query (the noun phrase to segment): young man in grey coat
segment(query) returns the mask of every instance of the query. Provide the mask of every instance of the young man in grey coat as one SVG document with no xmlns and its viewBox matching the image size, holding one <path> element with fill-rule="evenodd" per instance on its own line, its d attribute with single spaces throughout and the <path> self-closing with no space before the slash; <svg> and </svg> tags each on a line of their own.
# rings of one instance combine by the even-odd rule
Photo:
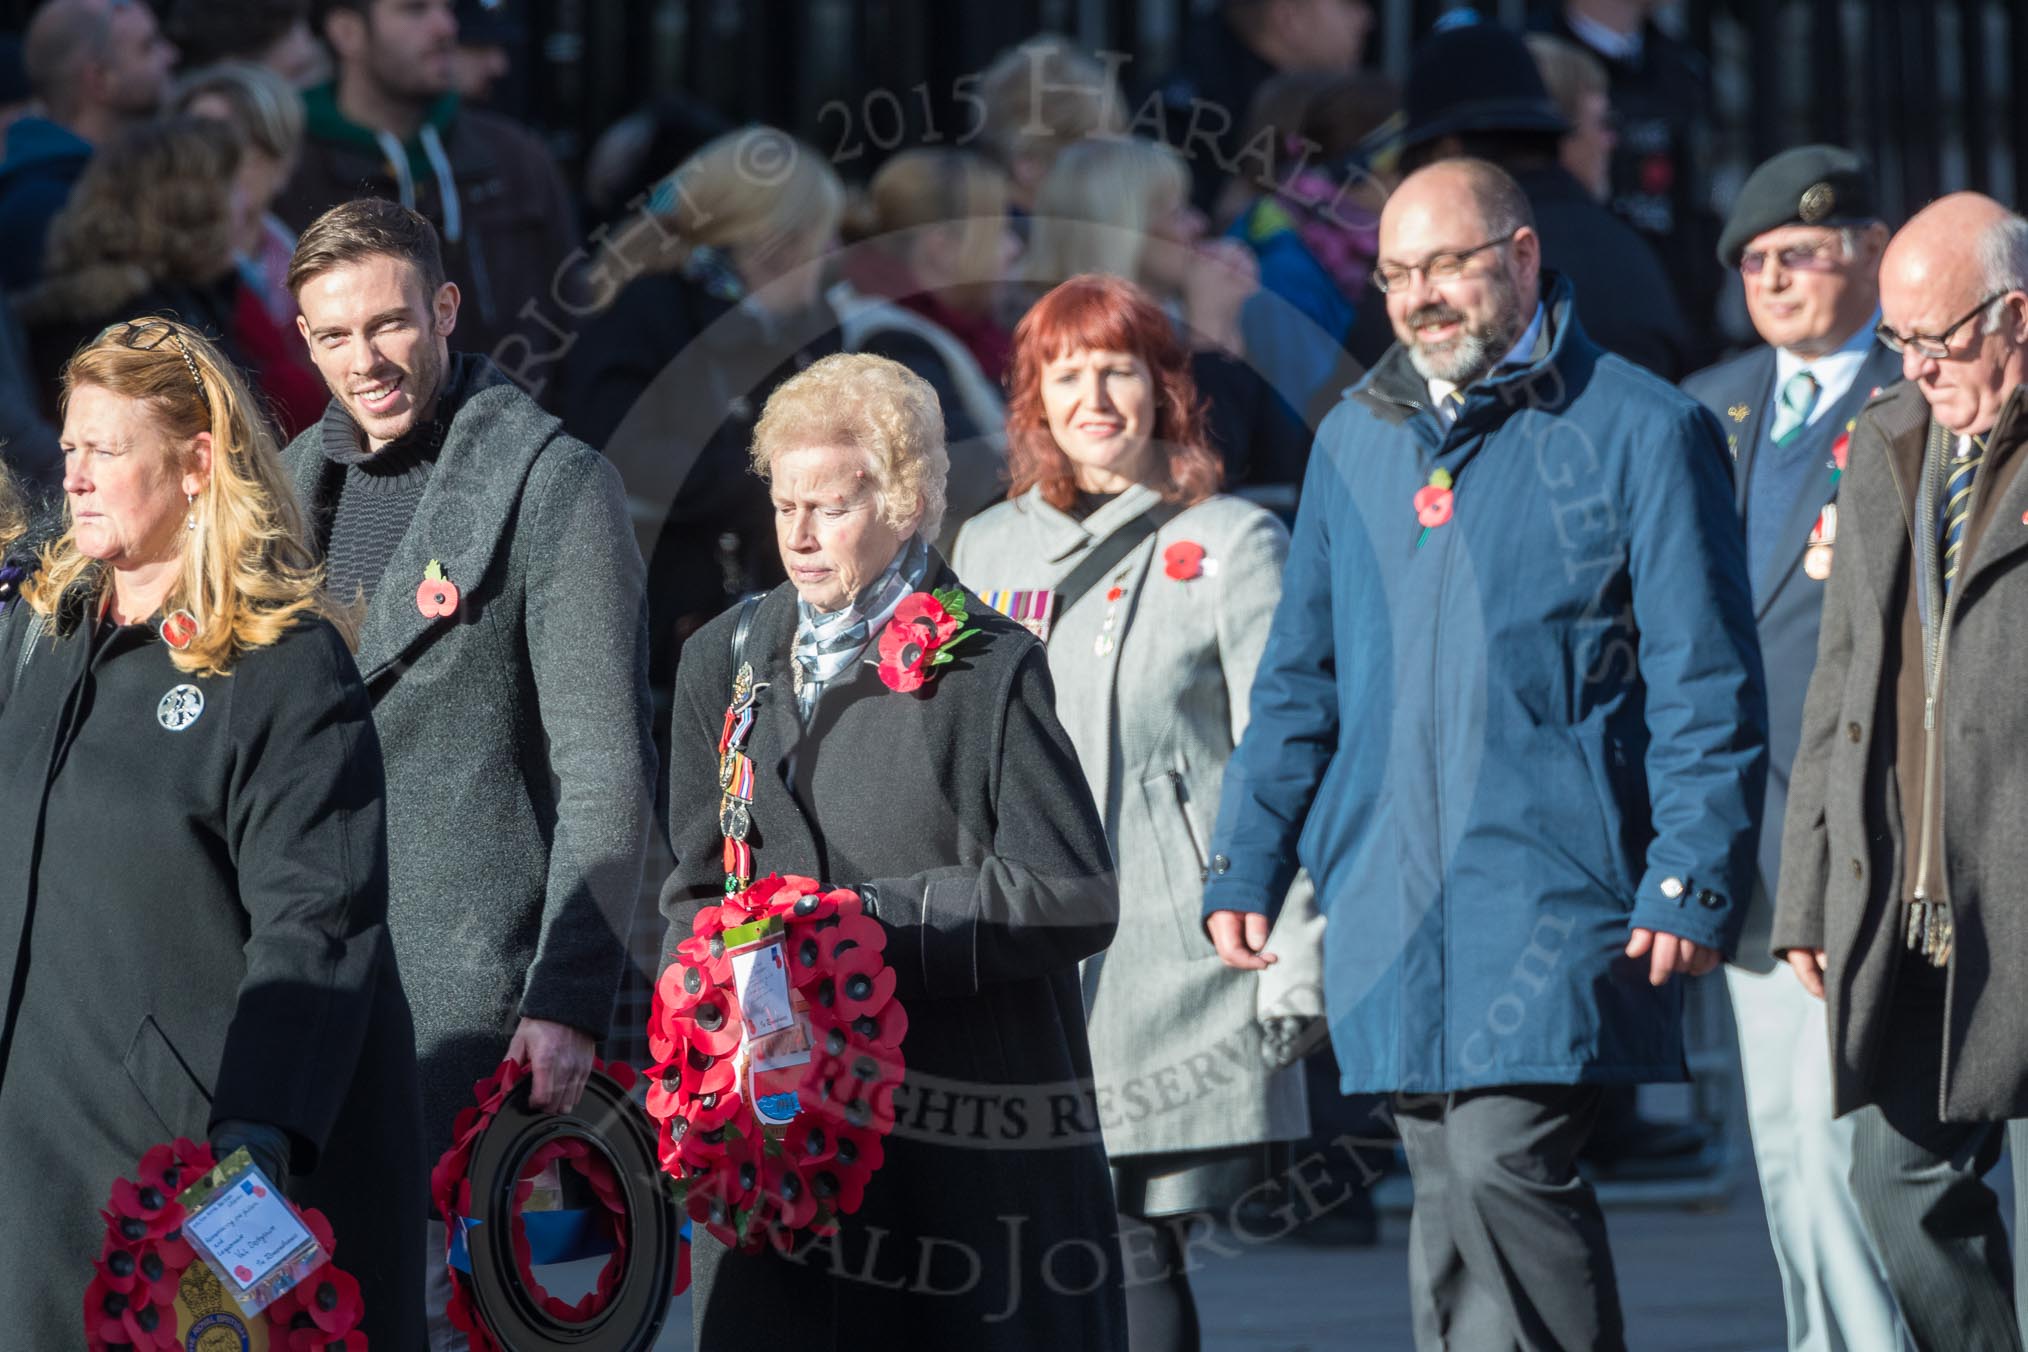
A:
<svg viewBox="0 0 2028 1352">
<path fill-rule="evenodd" d="M 1916 1345 L 2019 1349 L 2013 1269 L 1997 1198 L 1982 1180 L 2008 1142 L 2015 1162 L 2017 1222 L 2028 1212 L 2028 893 L 2022 815 L 2028 800 L 2028 707 L 2020 693 L 2028 646 L 2028 474 L 2028 223 L 1986 197 L 1963 192 L 1921 211 L 1889 244 L 1881 266 L 1882 340 L 1901 353 L 1905 381 L 1870 401 L 1857 418 L 1839 496 L 1839 540 L 1823 605 L 1820 644 L 1790 782 L 1772 947 L 1828 1006 L 1834 1112 L 1854 1114 L 1852 1186 Z"/>
<path fill-rule="evenodd" d="M 434 227 L 413 211 L 381 198 L 333 207 L 302 235 L 289 275 L 303 337 L 334 398 L 323 420 L 290 445 L 284 459 L 337 598 L 364 603 L 357 662 L 371 696 L 386 762 L 391 933 L 414 1011 L 428 1153 L 440 1153 L 473 1084 L 509 1056 L 531 1066 L 536 1107 L 567 1112 L 581 1095 L 621 977 L 647 836 L 653 754 L 648 731 L 644 578 L 617 475 L 596 451 L 575 440 L 483 357 L 449 353 L 461 295 L 446 279 Z M 444 1230 L 433 1220 L 429 1247 L 434 1348 L 458 1348 L 463 1340 L 444 1323 Z"/>
</svg>

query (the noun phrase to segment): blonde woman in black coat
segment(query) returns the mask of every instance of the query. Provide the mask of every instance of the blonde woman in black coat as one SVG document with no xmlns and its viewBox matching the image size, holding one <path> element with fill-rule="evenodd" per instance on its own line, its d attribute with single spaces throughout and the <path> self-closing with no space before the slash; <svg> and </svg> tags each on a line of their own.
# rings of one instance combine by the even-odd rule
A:
<svg viewBox="0 0 2028 1352">
<path fill-rule="evenodd" d="M 887 358 L 850 353 L 825 359 L 779 387 L 757 423 L 752 462 L 769 485 L 786 582 L 759 602 L 736 657 L 737 610 L 700 629 L 682 652 L 672 740 L 670 829 L 677 863 L 661 895 L 671 950 L 690 935 L 698 909 L 725 896 L 717 748 L 736 668 L 750 662 L 758 693 L 751 732 L 753 877 L 802 874 L 856 890 L 888 935 L 885 951 L 909 1023 L 901 1046 L 907 1069 L 881 1166 L 835 1239 L 799 1242 L 793 1255 L 731 1252 L 700 1230 L 695 1242 L 693 1308 L 698 1352 L 754 1348 L 1113 1352 L 1126 1338 L 1110 1187 L 1095 1112 L 1077 968 L 1113 938 L 1118 904 L 1102 825 L 1054 703 L 1042 645 L 981 603 L 925 685 L 890 688 L 878 667 L 881 632 L 909 596 L 957 584 L 929 544 L 944 509 L 947 466 L 942 414 L 929 384 Z"/>
<path fill-rule="evenodd" d="M 0 799 L 13 807 L 0 841 L 0 977 L 11 991 L 0 1027 L 0 1153 L 34 1198 L 34 1221 L 0 1227 L 0 1301 L 9 1312 L 11 1346 L 80 1346 L 82 1300 L 105 1229 L 98 1210 L 149 1147 L 178 1136 L 210 1140 L 221 1154 L 244 1145 L 294 1199 L 323 1208 L 334 1224 L 341 1266 L 360 1280 L 373 1346 L 420 1346 L 424 1173 L 411 1023 L 388 941 L 381 759 L 369 708 L 340 626 L 332 621 L 269 435 L 241 378 L 199 334 L 169 320 L 140 319 L 108 329 L 69 362 L 63 384 L 67 529 L 45 549 L 0 623 Z"/>
</svg>

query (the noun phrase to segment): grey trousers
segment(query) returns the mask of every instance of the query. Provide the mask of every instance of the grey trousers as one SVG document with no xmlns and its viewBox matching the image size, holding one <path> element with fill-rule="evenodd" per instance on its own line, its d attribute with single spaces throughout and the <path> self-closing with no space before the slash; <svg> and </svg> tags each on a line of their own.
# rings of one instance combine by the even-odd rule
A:
<svg viewBox="0 0 2028 1352">
<path fill-rule="evenodd" d="M 1725 975 L 1737 1026 L 1746 1110 L 1772 1246 L 1781 1276 L 1790 1352 L 1893 1352 L 1914 1347 L 1902 1328 L 1894 1299 L 1850 1185 L 1854 1117 L 1834 1118 L 1825 1002 L 1809 994 L 1785 964 L 1765 974 L 1727 965 Z"/>
<path fill-rule="evenodd" d="M 1506 1349 L 1615 1352 L 1624 1347 L 1624 1328 L 1603 1215 L 1591 1186 L 1577 1174 L 1576 1159 L 1596 1120 L 1600 1092 L 1594 1087 L 1516 1086 L 1432 1096 L 1397 1096 L 1393 1110 L 1414 1186 L 1409 1259 L 1416 1345 L 1420 1352 L 1502 1352 Z"/>
<path fill-rule="evenodd" d="M 1938 1113 L 1943 1010 L 1940 981 L 1910 964 L 1895 1002 L 1875 1088 L 1878 1102 L 1855 1113 L 1851 1185 L 1910 1332 L 1922 1352 L 2021 1352 L 2024 1338 L 2014 1292 L 2028 1281 L 2021 1270 L 2028 1244 L 2012 1255 L 1997 1195 L 1983 1182 L 2006 1144 L 2013 1161 L 2016 1230 L 2028 1237 L 2028 1122 L 1944 1123 Z"/>
</svg>

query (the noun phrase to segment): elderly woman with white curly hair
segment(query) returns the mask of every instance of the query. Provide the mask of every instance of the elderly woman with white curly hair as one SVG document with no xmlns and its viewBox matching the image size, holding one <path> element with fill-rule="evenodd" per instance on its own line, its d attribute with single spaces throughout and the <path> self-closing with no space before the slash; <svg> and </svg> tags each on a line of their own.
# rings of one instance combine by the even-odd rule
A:
<svg viewBox="0 0 2028 1352">
<path fill-rule="evenodd" d="M 673 953 L 698 912 L 744 878 L 799 874 L 856 890 L 888 934 L 885 952 L 909 1019 L 902 1050 L 907 1067 L 882 1165 L 837 1236 L 746 1255 L 697 1235 L 693 1307 L 698 1349 L 759 1346 L 1038 1348 L 1123 1348 L 1124 1326 L 1110 1187 L 1091 1086 L 1078 965 L 1112 939 L 1118 902 L 1104 833 L 1073 748 L 1056 718 L 1044 649 L 1026 630 L 975 601 L 964 620 L 954 575 L 929 545 L 942 515 L 947 467 L 941 410 L 929 385 L 893 361 L 857 353 L 823 359 L 777 388 L 756 426 L 752 461 L 769 486 L 786 584 L 715 619 L 685 645 L 677 678 L 669 784 L 675 867 L 661 895 Z M 751 668 L 752 719 L 732 743 L 752 786 L 738 840 L 723 835 L 720 751 L 741 668 Z"/>
</svg>

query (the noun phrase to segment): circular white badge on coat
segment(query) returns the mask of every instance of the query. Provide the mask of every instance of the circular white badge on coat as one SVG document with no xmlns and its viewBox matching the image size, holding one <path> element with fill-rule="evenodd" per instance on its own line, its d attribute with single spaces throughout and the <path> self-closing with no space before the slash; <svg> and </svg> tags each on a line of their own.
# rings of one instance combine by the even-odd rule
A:
<svg viewBox="0 0 2028 1352">
<path fill-rule="evenodd" d="M 183 684 L 173 688 L 164 695 L 158 706 L 157 717 L 161 726 L 172 732 L 179 732 L 193 725 L 204 709 L 203 692 L 193 685 Z"/>
</svg>

